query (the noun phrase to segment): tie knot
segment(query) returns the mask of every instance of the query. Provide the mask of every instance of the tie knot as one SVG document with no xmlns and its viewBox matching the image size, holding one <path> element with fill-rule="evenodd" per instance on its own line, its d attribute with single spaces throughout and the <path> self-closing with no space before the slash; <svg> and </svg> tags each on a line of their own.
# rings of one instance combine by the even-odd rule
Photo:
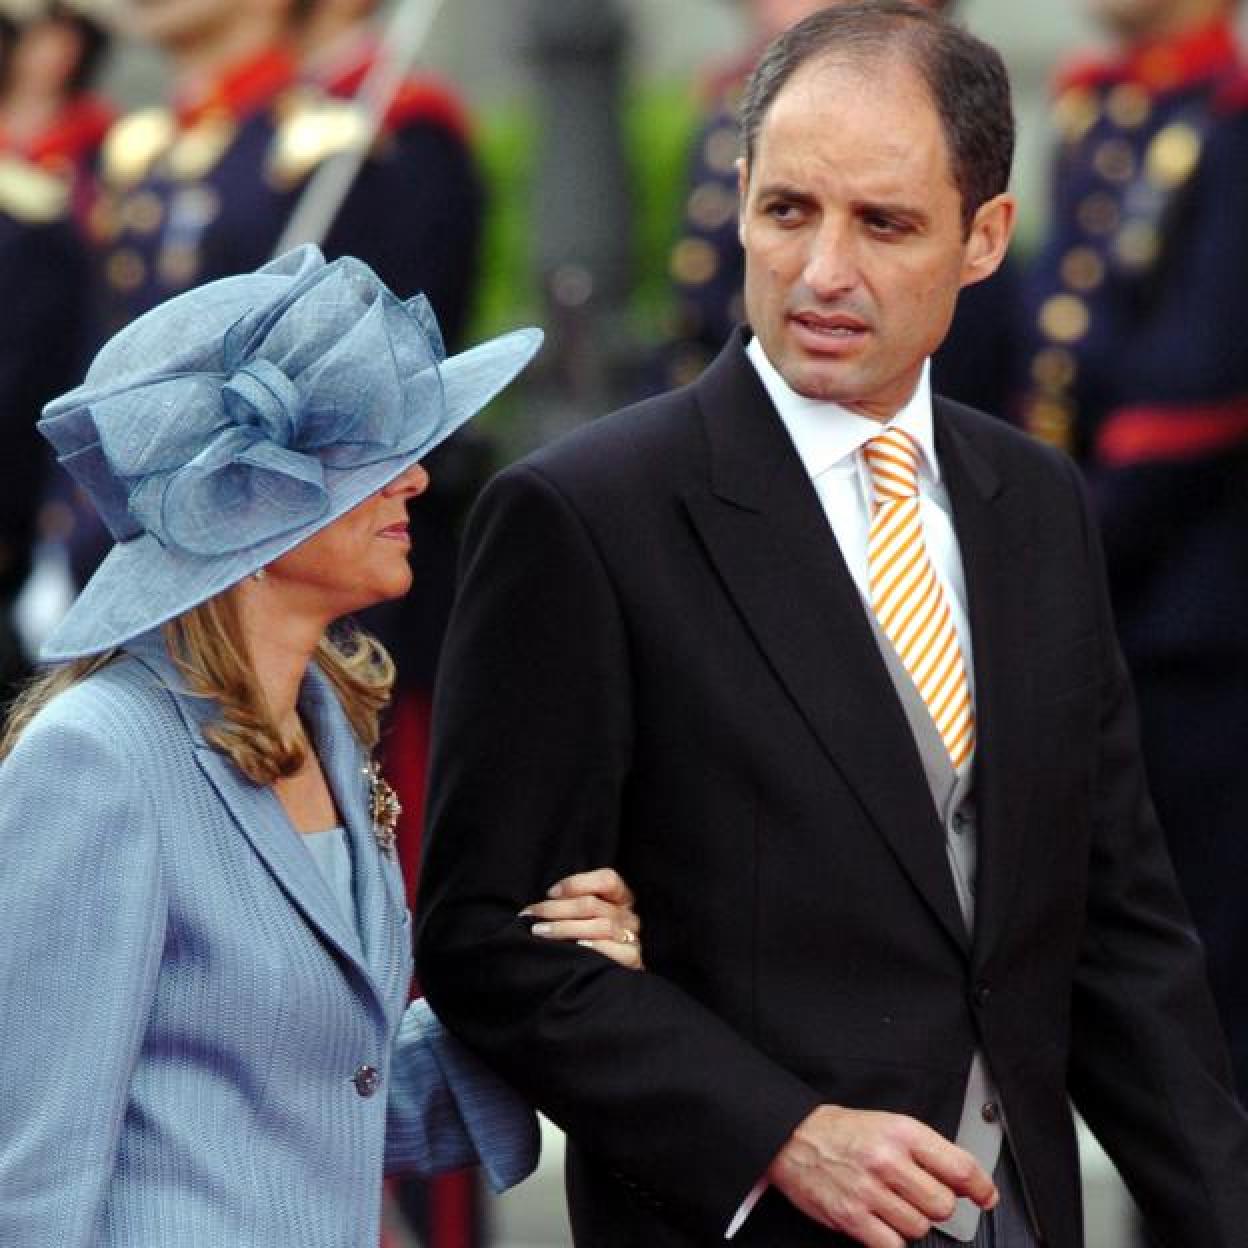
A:
<svg viewBox="0 0 1248 1248">
<path fill-rule="evenodd" d="M 918 475 L 920 456 L 918 444 L 912 436 L 899 428 L 890 428 L 866 442 L 863 452 L 871 477 L 877 506 L 886 502 L 916 497 L 918 493 Z"/>
</svg>

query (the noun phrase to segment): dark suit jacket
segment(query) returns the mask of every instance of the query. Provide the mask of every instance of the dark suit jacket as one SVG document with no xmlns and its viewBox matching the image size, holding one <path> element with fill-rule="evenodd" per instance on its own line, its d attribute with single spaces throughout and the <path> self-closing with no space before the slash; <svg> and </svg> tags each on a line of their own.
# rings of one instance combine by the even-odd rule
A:
<svg viewBox="0 0 1248 1248">
<path fill-rule="evenodd" d="M 913 741 L 854 586 L 810 483 L 737 338 L 695 385 L 595 423 L 501 474 L 483 496 L 467 534 L 461 590 L 441 671 L 418 956 L 425 988 L 441 1017 L 569 1132 L 571 1213 L 579 1244 L 644 1246 L 713 1243 L 798 1121 L 820 1102 L 908 1113 L 953 1136 L 975 1045 L 989 1057 L 1036 1219 L 1050 1245 L 1082 1243 L 1071 1095 L 1123 1169 L 1165 1245 L 1242 1245 L 1248 1220 L 1248 1124 L 1227 1093 L 1226 1059 L 1203 981 L 1201 954 L 1176 891 L 1141 775 L 1131 699 L 1109 617 L 1099 551 L 1072 466 L 987 416 L 938 400 L 937 443 L 965 563 L 977 685 L 980 865 L 975 940 L 968 941 L 958 910 L 943 838 Z M 648 973 L 627 972 L 588 950 L 533 939 L 515 912 L 561 873 L 613 862 L 637 891 Z M 740 1245 L 838 1244 L 771 1192 L 744 1227 Z"/>
</svg>

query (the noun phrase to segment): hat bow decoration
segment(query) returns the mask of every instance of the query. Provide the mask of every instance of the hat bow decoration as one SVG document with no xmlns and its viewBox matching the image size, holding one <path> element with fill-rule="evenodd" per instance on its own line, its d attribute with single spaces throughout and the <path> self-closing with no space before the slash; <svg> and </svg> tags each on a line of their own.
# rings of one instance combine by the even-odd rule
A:
<svg viewBox="0 0 1248 1248">
<path fill-rule="evenodd" d="M 163 546 L 201 557 L 236 553 L 315 523 L 331 506 L 325 471 L 352 469 L 393 458 L 428 438 L 444 416 L 438 366 L 445 354 L 424 296 L 401 302 L 362 267 L 340 262 L 313 273 L 281 306 L 241 318 L 223 336 L 220 373 L 174 374 L 140 379 L 90 401 L 79 413 L 80 446 L 62 447 L 62 459 L 95 498 L 108 527 L 119 542 L 149 532 Z"/>
</svg>

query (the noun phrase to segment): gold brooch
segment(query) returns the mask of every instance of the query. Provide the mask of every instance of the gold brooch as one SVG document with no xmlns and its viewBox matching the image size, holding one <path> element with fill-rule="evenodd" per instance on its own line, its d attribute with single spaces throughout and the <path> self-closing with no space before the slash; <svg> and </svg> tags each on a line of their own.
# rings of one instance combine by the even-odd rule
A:
<svg viewBox="0 0 1248 1248">
<path fill-rule="evenodd" d="M 370 786 L 370 812 L 375 840 L 383 853 L 395 857 L 398 821 L 402 811 L 402 806 L 395 791 L 382 775 L 379 763 L 372 761 L 364 770 Z"/>
</svg>

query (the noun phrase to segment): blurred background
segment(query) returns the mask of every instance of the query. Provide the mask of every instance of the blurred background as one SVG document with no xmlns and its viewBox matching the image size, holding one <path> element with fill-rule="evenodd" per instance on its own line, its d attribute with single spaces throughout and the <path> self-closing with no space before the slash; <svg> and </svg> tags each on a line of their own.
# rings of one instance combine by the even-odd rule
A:
<svg viewBox="0 0 1248 1248">
<path fill-rule="evenodd" d="M 522 324 L 543 324 L 549 339 L 536 367 L 430 464 L 435 486 L 414 517 L 416 589 L 409 600 L 368 621 L 396 655 L 401 683 L 387 738 L 388 767 L 405 802 L 404 864 L 415 879 L 431 685 L 453 585 L 457 530 L 474 495 L 492 470 L 583 420 L 697 374 L 741 313 L 734 231 L 732 102 L 745 68 L 787 0 L 414 0 L 401 7 L 364 0 L 2 0 L 0 14 L 0 413 L 8 438 L 0 469 L 0 697 L 24 677 L 41 635 L 107 548 L 109 538 L 47 459 L 32 429 L 43 402 L 77 382 L 102 339 L 157 302 L 200 281 L 253 267 L 295 240 L 366 258 L 399 293 L 427 292 L 451 349 Z M 1243 991 L 1245 853 L 1248 795 L 1233 743 L 1248 739 L 1248 353 L 1236 317 L 1248 273 L 1248 98 L 1237 45 L 1246 23 L 1234 0 L 962 0 L 955 17 L 1002 50 L 1014 83 L 1020 139 L 1014 181 L 1022 215 L 1010 269 L 957 327 L 937 385 L 1072 451 L 1085 465 L 1108 532 L 1116 608 L 1141 696 L 1158 797 L 1245 1078 L 1248 1026 Z M 540 1248 L 566 1242 L 557 1131 L 548 1125 L 541 1173 L 502 1200 L 486 1199 L 470 1177 L 389 1190 L 390 1246 Z M 1136 1244 L 1126 1199 L 1102 1153 L 1086 1141 L 1090 1248 Z"/>
</svg>

